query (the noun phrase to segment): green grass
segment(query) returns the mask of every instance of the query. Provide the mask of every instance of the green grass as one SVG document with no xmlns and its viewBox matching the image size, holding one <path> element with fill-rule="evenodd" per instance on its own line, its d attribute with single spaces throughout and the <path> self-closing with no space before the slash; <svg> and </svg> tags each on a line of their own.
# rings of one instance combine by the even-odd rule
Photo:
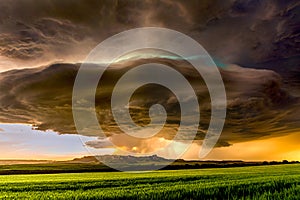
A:
<svg viewBox="0 0 300 200">
<path fill-rule="evenodd" d="M 39 175 L 6 175 L 0 176 L 0 198 L 13 199 L 29 198 L 34 199 L 300 199 L 300 164 L 292 164 L 290 165 L 284 165 L 264 166 L 209 169 L 186 170 L 160 171 L 145 173 L 100 172 L 84 173 L 49 174 Z"/>
</svg>

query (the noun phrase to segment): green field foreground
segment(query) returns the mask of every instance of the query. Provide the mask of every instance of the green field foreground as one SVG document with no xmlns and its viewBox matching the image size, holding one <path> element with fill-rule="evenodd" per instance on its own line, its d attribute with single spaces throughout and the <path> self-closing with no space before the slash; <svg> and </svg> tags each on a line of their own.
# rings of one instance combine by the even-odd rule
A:
<svg viewBox="0 0 300 200">
<path fill-rule="evenodd" d="M 4 199 L 19 199 L 23 198 L 30 199 L 300 199 L 300 164 L 264 166 L 247 167 L 204 169 L 163 171 L 159 171 L 144 173 L 104 172 L 53 174 L 31 175 L 4 175 L 0 176 L 0 198 Z"/>
</svg>

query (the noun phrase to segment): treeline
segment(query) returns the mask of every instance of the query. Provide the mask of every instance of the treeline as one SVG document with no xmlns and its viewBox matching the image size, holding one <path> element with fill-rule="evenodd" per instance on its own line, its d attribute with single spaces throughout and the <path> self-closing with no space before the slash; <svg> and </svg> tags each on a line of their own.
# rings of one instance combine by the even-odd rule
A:
<svg viewBox="0 0 300 200">
<path fill-rule="evenodd" d="M 254 162 L 234 161 L 190 161 L 178 160 L 180 161 L 176 161 L 172 164 L 163 168 L 164 170 L 168 170 L 187 169 L 194 169 L 213 168 L 219 168 L 238 167 L 251 166 L 270 165 L 291 164 L 295 164 L 300 162 L 298 161 L 289 161 L 285 160 L 281 161 L 272 161 Z"/>
</svg>

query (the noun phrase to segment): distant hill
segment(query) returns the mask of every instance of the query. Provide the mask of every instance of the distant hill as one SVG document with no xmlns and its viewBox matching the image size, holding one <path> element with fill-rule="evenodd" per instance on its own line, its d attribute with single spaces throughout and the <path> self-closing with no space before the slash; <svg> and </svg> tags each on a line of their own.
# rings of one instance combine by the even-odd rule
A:
<svg viewBox="0 0 300 200">
<path fill-rule="evenodd" d="M 128 155 L 127 156 L 115 155 L 103 155 L 99 156 L 85 156 L 81 158 L 76 158 L 72 160 L 68 161 L 62 161 L 65 163 L 82 163 L 115 164 L 124 165 L 124 167 L 129 166 L 136 166 L 159 165 L 167 165 L 162 169 L 175 169 L 198 168 L 203 168 L 236 167 L 261 165 L 287 164 L 298 163 L 300 161 L 290 161 L 285 160 L 281 161 L 254 161 L 248 162 L 250 161 L 234 160 L 185 160 L 183 159 L 171 160 L 160 157 L 156 155 L 148 156 L 137 157 Z"/>
<path fill-rule="evenodd" d="M 158 156 L 156 155 L 149 156 L 145 156 L 137 157 L 129 155 L 124 156 L 120 155 L 100 155 L 98 156 L 86 156 L 79 158 L 74 158 L 74 159 L 70 161 L 65 161 L 68 162 L 77 162 L 81 163 L 96 162 L 128 162 L 132 163 L 145 162 L 165 162 L 172 161 Z"/>
<path fill-rule="evenodd" d="M 63 163 L 81 163 L 79 164 L 86 163 L 96 163 L 106 165 L 109 167 L 117 169 L 126 171 L 137 170 L 149 170 L 160 169 L 166 166 L 171 164 L 174 160 L 170 160 L 157 156 L 158 155 L 144 156 L 137 157 L 129 155 L 100 155 L 98 156 L 87 156 L 80 158 L 76 158 L 70 161 L 66 161 Z"/>
</svg>

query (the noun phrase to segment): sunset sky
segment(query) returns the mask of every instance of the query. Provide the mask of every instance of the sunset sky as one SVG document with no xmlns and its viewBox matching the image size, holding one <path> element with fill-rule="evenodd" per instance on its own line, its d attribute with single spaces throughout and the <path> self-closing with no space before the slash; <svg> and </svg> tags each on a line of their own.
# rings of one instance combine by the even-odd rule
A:
<svg viewBox="0 0 300 200">
<path fill-rule="evenodd" d="M 99 137 L 92 127 L 86 127 L 85 134 L 79 135 L 76 131 L 72 115 L 72 91 L 75 78 L 80 65 L 93 48 L 107 38 L 122 31 L 142 27 L 160 27 L 172 29 L 184 33 L 201 44 L 214 60 L 224 81 L 227 98 L 227 115 L 223 132 L 214 149 L 204 160 L 245 160 L 249 161 L 278 160 L 300 160 L 300 65 L 299 33 L 300 15 L 300 2 L 296 0 L 285 1 L 249 0 L 230 0 L 178 1 L 164 0 L 158 1 L 78 0 L 74 1 L 46 0 L 2 0 L 0 6 L 0 159 L 39 159 L 62 160 L 94 154 L 122 154 L 120 149 L 136 153 L 150 153 L 162 148 L 171 142 L 175 135 L 180 120 L 178 103 L 171 92 L 154 85 L 142 87 L 133 95 L 131 104 L 133 108 L 130 114 L 137 124 L 147 124 L 149 120 L 149 106 L 158 103 L 162 104 L 170 114 L 165 127 L 156 135 L 148 139 L 138 140 L 123 133 L 114 120 L 110 110 L 110 94 L 115 83 L 127 70 L 146 63 L 160 63 L 173 67 L 189 80 L 199 99 L 201 115 L 198 132 L 192 145 L 183 155 L 183 159 L 199 159 L 198 155 L 209 124 L 211 111 L 209 94 L 201 76 L 197 76 L 188 63 L 167 53 L 147 51 L 140 51 L 123 57 L 120 62 L 110 67 L 103 77 L 95 98 L 97 115 L 99 122 L 107 137 Z M 180 150 L 184 145 L 185 135 L 182 140 L 174 142 L 173 151 Z M 158 155 L 167 158 L 174 158 L 174 152 L 166 151 Z M 110 146 L 110 142 L 114 143 L 118 148 Z"/>
</svg>

